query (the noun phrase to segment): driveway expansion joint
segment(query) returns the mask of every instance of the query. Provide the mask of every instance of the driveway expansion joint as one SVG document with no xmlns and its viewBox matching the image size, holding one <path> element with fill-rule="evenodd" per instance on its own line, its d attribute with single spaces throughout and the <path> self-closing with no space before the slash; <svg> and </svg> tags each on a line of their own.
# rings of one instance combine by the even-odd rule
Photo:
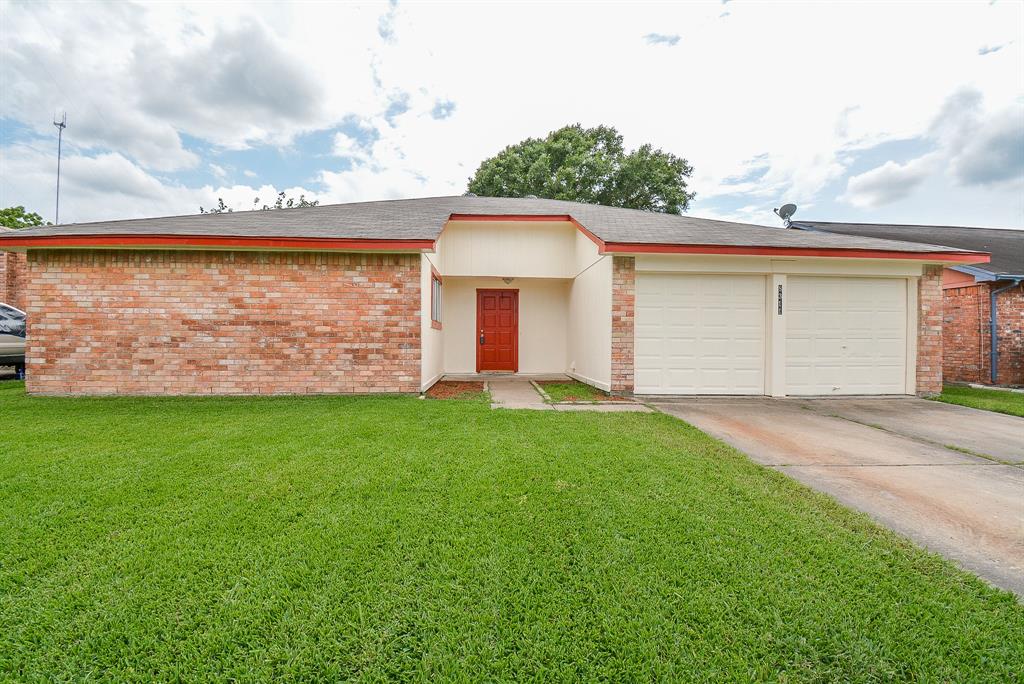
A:
<svg viewBox="0 0 1024 684">
<path fill-rule="evenodd" d="M 925 438 L 919 435 L 910 434 L 890 429 L 874 423 L 865 422 L 836 413 L 829 413 L 827 416 L 847 421 L 915 441 L 920 443 L 943 448 L 970 456 L 987 460 L 994 464 L 1009 465 L 1017 465 L 1018 462 L 1004 460 L 985 454 L 954 445 L 946 444 Z M 809 410 L 815 410 L 810 406 L 804 406 Z"/>
</svg>

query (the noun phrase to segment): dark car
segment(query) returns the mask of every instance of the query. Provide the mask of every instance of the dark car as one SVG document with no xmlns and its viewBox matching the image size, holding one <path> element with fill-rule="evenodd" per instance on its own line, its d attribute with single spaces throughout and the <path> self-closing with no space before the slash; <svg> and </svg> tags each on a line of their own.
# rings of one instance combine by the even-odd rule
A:
<svg viewBox="0 0 1024 684">
<path fill-rule="evenodd" d="M 0 302 L 0 366 L 14 366 L 19 378 L 23 378 L 25 366 L 26 314 L 21 310 Z"/>
</svg>

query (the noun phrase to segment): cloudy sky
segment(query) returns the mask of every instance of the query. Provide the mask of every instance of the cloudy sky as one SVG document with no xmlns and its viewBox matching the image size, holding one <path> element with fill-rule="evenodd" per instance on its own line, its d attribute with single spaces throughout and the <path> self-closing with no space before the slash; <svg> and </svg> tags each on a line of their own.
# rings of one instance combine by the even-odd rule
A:
<svg viewBox="0 0 1024 684">
<path fill-rule="evenodd" d="M 62 222 L 190 213 L 221 198 L 240 210 L 281 190 L 329 202 L 460 194 L 479 162 L 510 144 L 574 122 L 615 125 L 630 148 L 647 142 L 688 159 L 696 169 L 690 186 L 699 194 L 690 214 L 775 225 L 771 208 L 787 201 L 800 205 L 796 218 L 1024 227 L 1024 2 L 1006 0 L 967 2 L 814 2 L 570 3 L 400 2 L 365 4 L 0 2 L 0 206 L 23 205 L 53 220 L 56 145 L 53 112 L 67 110 L 62 177 Z"/>
</svg>

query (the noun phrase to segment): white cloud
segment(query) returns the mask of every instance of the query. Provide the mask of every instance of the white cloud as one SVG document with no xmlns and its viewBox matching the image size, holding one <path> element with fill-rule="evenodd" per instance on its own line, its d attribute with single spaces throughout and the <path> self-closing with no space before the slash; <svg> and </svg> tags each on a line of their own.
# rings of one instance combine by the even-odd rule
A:
<svg viewBox="0 0 1024 684">
<path fill-rule="evenodd" d="M 645 42 L 651 45 L 663 45 L 671 47 L 677 45 L 681 38 L 681 36 L 677 34 L 648 33 L 644 37 Z"/>
<path fill-rule="evenodd" d="M 1014 103 L 1006 109 L 995 113 L 985 112 L 983 93 L 973 88 L 962 88 L 948 97 L 929 127 L 925 139 L 932 140 L 937 147 L 936 151 L 902 164 L 892 161 L 847 179 L 846 193 L 841 200 L 857 208 L 877 208 L 907 199 L 924 184 L 929 177 L 946 171 L 954 185 L 1003 185 L 1024 186 L 1024 105 Z"/>
<path fill-rule="evenodd" d="M 139 40 L 132 51 L 129 78 L 133 83 L 160 84 L 140 89 L 138 99 L 141 109 L 154 118 L 174 121 L 182 131 L 232 147 L 243 147 L 254 141 L 287 141 L 293 133 L 323 122 L 324 99 L 320 87 L 304 64 L 257 19 L 248 17 L 233 25 L 215 27 L 209 37 L 202 33 L 195 34 L 181 46 L 169 45 L 155 36 Z"/>
<path fill-rule="evenodd" d="M 259 197 L 262 203 L 271 203 L 281 189 L 294 198 L 304 193 L 309 199 L 329 200 L 328 196 L 300 186 L 279 188 L 266 184 L 256 187 L 247 185 L 187 187 L 160 179 L 116 152 L 95 156 L 69 155 L 63 159 L 61 179 L 61 223 L 68 223 L 125 218 L 199 213 L 199 206 L 215 206 L 218 198 L 223 198 L 226 204 L 236 210 L 252 209 L 254 198 Z M 3 149 L 3 172 L 6 180 L 0 187 L 0 206 L 22 205 L 35 208 L 48 220 L 53 220 L 55 166 L 52 152 L 23 146 L 12 146 Z"/>
<path fill-rule="evenodd" d="M 970 187 L 986 188 L 1000 196 L 1001 209 L 986 212 L 1005 224 L 1006 208 L 1013 207 L 1009 224 L 1022 221 L 1024 216 L 1018 207 L 1024 207 L 1021 196 L 1024 191 L 1024 104 L 1017 102 L 995 112 L 987 108 L 984 95 L 976 88 L 959 88 L 942 103 L 932 121 L 916 142 L 930 146 L 934 151 L 904 163 L 892 160 L 848 179 L 845 193 L 837 199 L 857 208 L 874 210 L 920 196 L 916 204 L 918 212 L 930 215 L 948 212 L 949 196 L 959 196 L 964 206 L 985 207 L 986 201 L 977 202 L 977 193 L 967 192 Z M 965 222 L 973 225 L 985 221 L 968 218 Z M 922 193 L 931 192 L 927 199 Z"/>
<path fill-rule="evenodd" d="M 366 162 L 369 158 L 367 151 L 358 140 L 342 132 L 337 132 L 333 138 L 332 153 L 335 156 L 350 159 L 357 162 Z"/>
<path fill-rule="evenodd" d="M 193 190 L 163 182 L 120 154 L 106 153 L 93 157 L 69 153 L 63 160 L 61 171 L 61 223 L 108 219 L 185 213 L 200 190 Z M 15 204 L 37 207 L 47 220 L 53 220 L 55 161 L 52 152 L 21 146 L 3 148 L 3 168 L 4 182 L 0 187 L 0 203 L 4 206 Z"/>
<path fill-rule="evenodd" d="M 0 48 L 0 76 L 6 84 L 0 114 L 50 136 L 53 109 L 68 107 L 70 155 L 118 153 L 165 187 L 162 202 L 177 203 L 174 213 L 193 210 L 195 192 L 207 199 L 213 188 L 186 188 L 153 173 L 193 168 L 201 161 L 182 142 L 186 134 L 218 149 L 264 143 L 285 146 L 300 132 L 331 128 L 355 119 L 377 130 L 369 150 L 341 137 L 330 141 L 319 176 L 294 179 L 307 185 L 319 180 L 325 198 L 366 200 L 389 196 L 460 193 L 480 161 L 514 142 L 571 123 L 616 125 L 630 148 L 646 142 L 688 158 L 695 167 L 696 215 L 722 197 L 737 195 L 744 210 L 777 205 L 780 197 L 806 206 L 847 173 L 852 153 L 884 142 L 932 135 L 948 151 L 956 178 L 986 178 L 978 166 L 1005 137 L 997 124 L 973 146 L 948 133 L 929 132 L 932 121 L 949 94 L 968 85 L 981 94 L 986 110 L 977 118 L 982 133 L 995 112 L 1010 111 L 1021 94 L 1021 4 L 939 4 L 928 8 L 930 31 L 918 32 L 922 9 L 913 3 L 876 6 L 859 3 L 731 3 L 727 22 L 718 3 L 594 5 L 582 14 L 576 4 L 554 2 L 542 8 L 511 3 L 292 4 L 0 5 L 3 26 L 19 26 Z M 115 190 L 80 200 L 82 216 L 94 205 L 124 215 L 153 214 L 161 204 L 137 205 Z M 870 175 L 852 184 L 859 201 L 877 201 L 886 192 L 870 189 Z M 654 49 L 642 39 L 654 27 L 662 37 L 682 36 L 671 49 Z M 6 161 L 0 169 L 0 193 L 14 198 L 13 169 Z M 911 164 L 895 164 L 886 174 L 915 178 L 921 171 Z M 245 178 L 271 178 L 270 172 L 243 160 Z M 594 51 L 566 38 L 566 27 L 602 48 Z M 389 104 L 404 99 L 405 111 L 385 117 Z M 979 60 L 978 45 L 1004 46 Z M 763 171 L 756 179 L 738 182 L 755 167 Z M 863 35 L 872 35 L 872 50 L 863 50 Z M 502 27 L 500 31 L 472 30 L 482 25 Z M 1013 169 L 1012 157 L 996 166 Z"/>
<path fill-rule="evenodd" d="M 0 53 L 0 78 L 5 84 L 0 116 L 23 122 L 40 134 L 49 135 L 51 112 L 68 109 L 67 144 L 85 150 L 116 150 L 148 168 L 167 172 L 195 167 L 198 156 L 184 148 L 182 133 L 222 147 L 239 148 L 258 142 L 286 145 L 296 134 L 333 125 L 353 110 L 377 108 L 366 46 L 338 38 L 339 25 L 352 32 L 364 31 L 373 23 L 372 7 L 332 6 L 330 20 L 325 21 L 319 6 L 289 19 L 286 7 L 229 5 L 217 4 L 6 4 L 0 5 L 2 26 L 18 26 L 17 32 L 5 31 Z"/>
<path fill-rule="evenodd" d="M 398 8 L 398 0 L 390 0 L 388 9 L 379 19 L 377 28 L 379 36 L 386 42 L 393 44 L 396 40 L 394 23 Z"/>
<path fill-rule="evenodd" d="M 857 207 L 866 208 L 878 207 L 906 198 L 927 179 L 936 167 L 938 156 L 934 154 L 929 154 L 901 164 L 890 161 L 866 172 L 850 177 L 848 181 L 846 193 L 842 199 Z"/>
<path fill-rule="evenodd" d="M 1000 110 L 994 111 L 986 109 L 983 94 L 972 88 L 966 88 L 958 91 L 947 100 L 930 128 L 930 135 L 938 141 L 949 158 L 949 167 L 955 180 L 962 185 L 1000 185 L 1008 183 L 1020 184 L 1024 177 L 1024 102 L 1015 102 Z"/>
<path fill-rule="evenodd" d="M 211 172 L 220 179 L 224 179 L 227 175 L 227 171 L 221 166 L 210 162 L 209 167 Z"/>
</svg>

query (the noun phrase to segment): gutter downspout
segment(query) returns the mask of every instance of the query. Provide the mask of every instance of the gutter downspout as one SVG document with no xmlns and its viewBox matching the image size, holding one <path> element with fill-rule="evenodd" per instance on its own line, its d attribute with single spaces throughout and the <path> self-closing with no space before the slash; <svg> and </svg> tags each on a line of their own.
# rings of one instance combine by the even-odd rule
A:
<svg viewBox="0 0 1024 684">
<path fill-rule="evenodd" d="M 1010 284 L 998 289 L 990 289 L 990 379 L 992 384 L 997 384 L 998 366 L 997 304 L 997 295 L 1007 290 L 1014 288 L 1021 284 L 1022 280 L 1018 278 Z"/>
</svg>

